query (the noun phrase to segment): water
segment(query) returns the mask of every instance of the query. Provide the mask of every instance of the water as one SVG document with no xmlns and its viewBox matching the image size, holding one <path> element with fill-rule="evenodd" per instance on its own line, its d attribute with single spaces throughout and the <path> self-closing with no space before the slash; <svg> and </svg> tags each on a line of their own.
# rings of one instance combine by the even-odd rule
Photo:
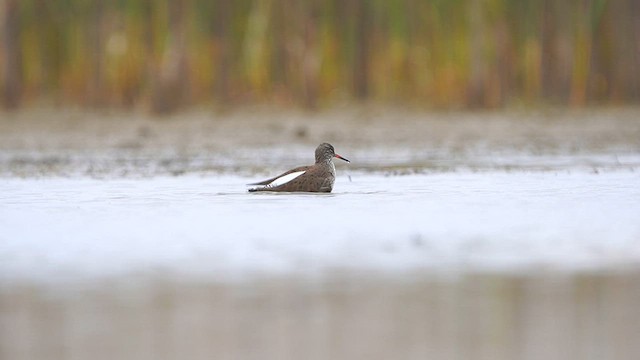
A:
<svg viewBox="0 0 640 360">
<path fill-rule="evenodd" d="M 434 114 L 379 111 L 372 109 L 311 115 L 271 113 L 213 115 L 200 113 L 159 120 L 128 116 L 40 111 L 4 115 L 0 125 L 0 358 L 5 359 L 422 359 L 638 359 L 640 344 L 632 334 L 640 334 L 640 153 L 638 109 L 606 109 L 577 112 Z M 281 194 L 247 193 L 245 184 L 310 161 L 318 141 L 330 141 L 352 164 L 337 163 L 338 177 L 332 194 Z"/>
<path fill-rule="evenodd" d="M 640 221 L 640 175 L 634 171 L 587 172 L 577 170 L 561 172 L 457 172 L 401 176 L 361 173 L 339 176 L 333 194 L 247 194 L 245 184 L 255 178 L 217 175 L 125 179 L 57 178 L 3 179 L 0 188 L 0 351 L 5 359 L 220 358 L 269 359 L 437 358 L 442 359 L 585 359 L 634 359 L 640 349 L 630 335 L 640 332 L 637 304 L 640 300 Z"/>
<path fill-rule="evenodd" d="M 232 279 L 255 274 L 289 274 L 314 276 L 336 269 L 372 270 L 392 274 L 416 270 L 453 271 L 522 271 L 540 269 L 576 270 L 640 265 L 640 174 L 630 171 L 598 173 L 574 171 L 570 172 L 462 172 L 399 176 L 359 173 L 339 177 L 332 194 L 249 194 L 245 186 L 252 178 L 215 175 L 103 180 L 80 178 L 6 179 L 2 181 L 0 194 L 0 276 L 5 281 L 23 278 L 46 281 L 78 278 L 124 276 L 131 273 L 164 273 L 220 279 Z"/>
</svg>

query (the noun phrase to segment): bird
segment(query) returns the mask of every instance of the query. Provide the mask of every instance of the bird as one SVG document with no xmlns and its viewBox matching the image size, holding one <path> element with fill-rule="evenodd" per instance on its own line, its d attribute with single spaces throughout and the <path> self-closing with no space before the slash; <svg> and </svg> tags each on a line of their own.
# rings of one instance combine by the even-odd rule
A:
<svg viewBox="0 0 640 360">
<path fill-rule="evenodd" d="M 256 187 L 247 189 L 250 192 L 258 192 L 262 191 L 277 192 L 318 192 L 329 193 L 332 191 L 335 179 L 335 166 L 332 161 L 334 157 L 350 163 L 349 160 L 335 153 L 334 147 L 328 143 L 322 143 L 315 150 L 315 165 L 297 167 L 275 177 L 259 182 L 248 184 Z"/>
</svg>

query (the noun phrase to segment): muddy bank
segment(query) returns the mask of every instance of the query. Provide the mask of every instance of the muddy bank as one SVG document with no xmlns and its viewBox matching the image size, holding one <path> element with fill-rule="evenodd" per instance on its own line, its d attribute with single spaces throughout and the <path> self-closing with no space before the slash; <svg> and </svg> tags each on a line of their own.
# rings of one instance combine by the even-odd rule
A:
<svg viewBox="0 0 640 360">
<path fill-rule="evenodd" d="M 153 118 L 142 114 L 104 113 L 88 113 L 83 111 L 42 109 L 0 114 L 0 176 L 147 176 L 192 173 L 262 173 L 272 166 L 287 167 L 312 161 L 312 151 L 318 143 L 325 141 L 333 143 L 339 151 L 353 158 L 352 170 L 398 173 L 404 172 L 500 169 L 555 170 L 576 166 L 597 169 L 622 168 L 635 168 L 639 167 L 640 108 L 609 109 L 488 112 L 423 112 L 377 107 L 367 107 L 338 109 L 317 113 L 255 108 L 228 113 L 195 111 L 164 118 Z"/>
</svg>

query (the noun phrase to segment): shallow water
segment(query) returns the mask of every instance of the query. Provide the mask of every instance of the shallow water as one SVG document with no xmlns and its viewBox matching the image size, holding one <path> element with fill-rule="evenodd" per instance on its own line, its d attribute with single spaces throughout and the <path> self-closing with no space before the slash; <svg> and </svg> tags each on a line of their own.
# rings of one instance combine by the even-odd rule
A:
<svg viewBox="0 0 640 360">
<path fill-rule="evenodd" d="M 640 332 L 640 316 L 636 308 L 640 298 L 640 200 L 640 175 L 633 171 L 588 172 L 577 170 L 561 172 L 457 172 L 401 176 L 360 173 L 340 176 L 331 195 L 247 193 L 245 184 L 255 178 L 214 175 L 125 179 L 57 178 L 3 179 L 0 188 L 0 352 L 5 359 L 221 358 L 270 359 L 436 358 L 443 359 L 635 359 L 640 348 L 629 335 Z"/>
<path fill-rule="evenodd" d="M 257 273 L 274 274 L 316 275 L 336 269 L 372 270 L 390 274 L 414 270 L 461 271 L 491 270 L 518 271 L 547 269 L 572 270 L 622 267 L 640 264 L 640 174 L 630 171 L 597 173 L 570 171 L 564 172 L 462 172 L 401 176 L 358 173 L 339 176 L 332 194 L 299 194 L 247 193 L 245 184 L 255 179 L 230 176 L 192 176 L 105 180 L 80 178 L 4 179 L 0 186 L 0 244 L 0 275 L 5 281 L 25 278 L 49 281 L 115 276 L 130 273 L 165 273 L 221 279 L 232 279 Z"/>
<path fill-rule="evenodd" d="M 637 359 L 640 345 L 632 334 L 640 334 L 640 151 L 638 109 L 590 109 L 578 112 L 430 114 L 372 110 L 319 114 L 193 114 L 172 119 L 152 119 L 117 115 L 45 112 L 4 115 L 0 125 L 0 359 L 462 359 Z M 247 193 L 245 184 L 310 161 L 317 141 L 330 141 L 352 164 L 336 163 L 338 176 L 333 194 L 283 194 Z"/>
</svg>

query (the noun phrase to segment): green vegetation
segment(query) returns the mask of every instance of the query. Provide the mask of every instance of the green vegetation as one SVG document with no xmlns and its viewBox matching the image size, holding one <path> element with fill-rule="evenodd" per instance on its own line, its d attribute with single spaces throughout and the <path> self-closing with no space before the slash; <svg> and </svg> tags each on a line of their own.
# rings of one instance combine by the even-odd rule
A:
<svg viewBox="0 0 640 360">
<path fill-rule="evenodd" d="M 499 107 L 515 103 L 572 105 L 636 103 L 640 100 L 640 2 L 633 0 L 368 0 L 297 1 L 293 0 L 116 0 L 1 0 L 0 79 L 4 107 L 13 108 L 44 100 L 66 105 L 131 107 L 145 104 L 158 114 L 194 104 L 216 103 L 233 106 L 249 102 L 262 102 L 318 108 L 337 101 L 366 100 L 437 107 Z"/>
</svg>

